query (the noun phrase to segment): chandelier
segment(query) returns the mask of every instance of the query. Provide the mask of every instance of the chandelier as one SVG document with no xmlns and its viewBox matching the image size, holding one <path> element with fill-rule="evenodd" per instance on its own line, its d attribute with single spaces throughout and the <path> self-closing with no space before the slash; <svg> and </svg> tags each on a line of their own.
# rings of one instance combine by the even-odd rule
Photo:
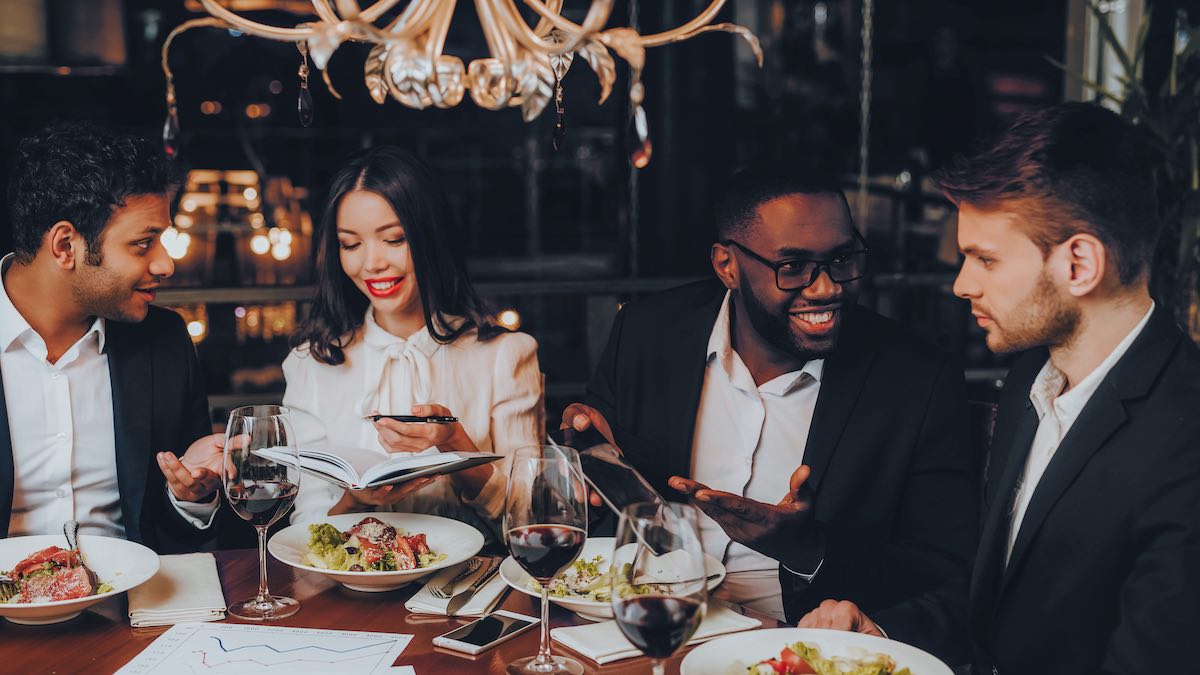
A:
<svg viewBox="0 0 1200 675">
<path fill-rule="evenodd" d="M 166 54 L 175 36 L 187 30 L 201 26 L 225 28 L 272 40 L 295 43 L 301 55 L 298 112 L 301 124 L 307 127 L 313 120 L 312 100 L 308 87 L 309 62 L 323 73 L 323 80 L 334 97 L 340 98 L 325 69 L 334 52 L 347 41 L 373 45 L 364 64 L 364 84 L 375 103 L 382 104 L 390 97 L 413 109 L 455 107 L 469 94 L 475 104 L 490 111 L 519 106 L 526 123 L 538 117 L 551 101 L 555 101 L 556 119 L 553 139 L 556 150 L 565 133 L 562 81 L 577 56 L 589 65 L 600 82 L 600 104 L 607 100 L 617 76 L 613 52 L 628 64 L 632 132 L 631 162 L 639 169 L 648 165 L 652 150 L 643 103 L 645 92 L 641 79 L 646 49 L 679 42 L 707 32 L 720 31 L 737 34 L 748 42 L 761 68 L 762 52 L 757 38 L 747 28 L 729 23 L 711 24 L 726 0 L 714 0 L 695 18 L 673 29 L 645 36 L 630 27 L 605 28 L 613 8 L 613 0 L 593 0 L 580 24 L 562 16 L 563 0 L 474 0 L 490 55 L 465 64 L 461 58 L 443 52 L 457 0 L 412 0 L 385 26 L 378 23 L 401 0 L 378 0 L 364 10 L 356 0 L 311 0 L 316 20 L 289 27 L 272 26 L 247 19 L 237 13 L 238 0 L 198 0 L 209 17 L 193 19 L 175 28 L 163 44 L 162 65 L 166 79 L 168 116 L 163 130 L 164 147 L 169 155 L 176 155 L 179 124 L 173 81 Z M 522 14 L 518 2 L 532 10 L 538 21 L 532 27 Z M 265 4 L 258 0 L 249 5 L 259 9 Z"/>
</svg>

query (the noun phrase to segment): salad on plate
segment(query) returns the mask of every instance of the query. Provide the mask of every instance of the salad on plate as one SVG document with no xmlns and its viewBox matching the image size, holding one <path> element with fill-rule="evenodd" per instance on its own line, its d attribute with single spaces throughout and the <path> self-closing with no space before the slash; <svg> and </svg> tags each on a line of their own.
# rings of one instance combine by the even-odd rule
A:
<svg viewBox="0 0 1200 675">
<path fill-rule="evenodd" d="M 818 646 L 799 641 L 784 646 L 777 658 L 764 659 L 747 668 L 747 675 L 800 675 L 804 674 L 827 675 L 912 675 L 907 668 L 896 669 L 895 661 L 889 655 L 858 649 L 861 653 L 853 656 L 831 657 L 827 658 L 822 656 Z"/>
<path fill-rule="evenodd" d="M 308 526 L 310 534 L 306 552 L 300 562 L 320 569 L 355 572 L 394 571 L 413 570 L 431 566 L 445 559 L 447 554 L 432 552 L 423 533 L 408 534 L 373 517 L 366 517 L 344 532 L 329 523 L 312 524 Z"/>
<path fill-rule="evenodd" d="M 9 571 L 0 573 L 0 602 L 11 604 L 25 604 L 71 600 L 109 592 L 112 588 L 111 584 L 99 582 L 94 572 L 85 565 L 83 558 L 78 550 L 69 550 L 56 546 L 50 546 L 26 557 Z"/>
</svg>

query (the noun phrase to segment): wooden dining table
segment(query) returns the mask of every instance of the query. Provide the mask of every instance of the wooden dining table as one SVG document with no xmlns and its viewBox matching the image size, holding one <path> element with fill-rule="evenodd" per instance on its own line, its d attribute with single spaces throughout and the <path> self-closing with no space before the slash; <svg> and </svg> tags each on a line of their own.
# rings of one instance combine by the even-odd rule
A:
<svg viewBox="0 0 1200 675">
<path fill-rule="evenodd" d="M 539 633 L 535 628 L 474 657 L 432 645 L 432 639 L 473 619 L 410 613 L 403 603 L 420 588 L 420 583 L 380 594 L 351 591 L 321 574 L 293 568 L 268 557 L 268 574 L 271 591 L 300 600 L 300 612 L 270 625 L 410 634 L 414 637 L 393 665 L 412 665 L 418 675 L 450 673 L 504 673 L 508 662 L 537 653 Z M 27 626 L 0 620 L 0 673 L 82 675 L 115 673 L 168 628 L 131 628 L 124 594 L 95 605 L 78 617 L 58 624 Z M 257 592 L 258 558 L 256 549 L 214 552 L 226 601 L 250 598 Z M 627 659 L 602 666 L 552 641 L 552 651 L 577 657 L 589 674 L 620 675 L 650 672 L 650 661 L 643 657 Z M 508 592 L 498 607 L 531 616 L 539 616 L 539 600 L 520 592 Z M 588 621 L 555 605 L 550 611 L 551 627 L 583 624 Z M 781 626 L 775 619 L 746 610 L 739 610 L 762 620 L 764 628 Z M 677 672 L 686 648 L 668 662 L 667 672 Z"/>
</svg>

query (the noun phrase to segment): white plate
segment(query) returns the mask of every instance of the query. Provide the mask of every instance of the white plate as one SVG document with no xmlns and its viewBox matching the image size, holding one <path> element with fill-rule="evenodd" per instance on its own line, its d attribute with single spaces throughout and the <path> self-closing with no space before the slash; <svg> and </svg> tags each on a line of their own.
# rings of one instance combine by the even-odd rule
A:
<svg viewBox="0 0 1200 675">
<path fill-rule="evenodd" d="M 80 535 L 79 544 L 85 563 L 96 575 L 99 582 L 110 584 L 114 589 L 106 593 L 70 600 L 22 604 L 0 604 L 0 615 L 14 623 L 37 625 L 61 622 L 75 617 L 85 609 L 109 597 L 123 593 L 143 583 L 155 575 L 159 568 L 159 558 L 152 550 L 140 544 L 121 539 L 91 535 Z M 63 535 L 35 535 L 0 539 L 0 570 L 9 570 L 28 556 L 50 546 L 67 547 Z"/>
<path fill-rule="evenodd" d="M 907 667 L 913 675 L 952 675 L 952 671 L 944 663 L 920 649 L 903 643 L 878 637 L 848 632 L 820 629 L 781 628 L 744 632 L 715 639 L 699 646 L 687 654 L 681 664 L 681 675 L 745 675 L 747 667 L 765 659 L 776 658 L 785 646 L 800 640 L 819 647 L 823 657 L 848 656 L 856 655 L 854 650 L 861 649 L 871 653 L 885 653 L 895 660 L 897 669 Z"/>
<path fill-rule="evenodd" d="M 344 514 L 324 517 L 320 522 L 330 523 L 343 532 L 365 518 L 373 517 L 411 535 L 424 533 L 431 552 L 445 554 L 446 558 L 428 567 L 403 571 L 376 571 L 354 572 L 323 569 L 304 564 L 302 560 L 306 553 L 309 539 L 308 523 L 299 523 L 281 530 L 269 540 L 267 548 L 273 557 L 292 567 L 326 575 L 353 590 L 368 592 L 382 592 L 396 589 L 425 577 L 438 570 L 458 564 L 475 555 L 482 548 L 484 541 L 483 535 L 469 524 L 442 517 L 422 514 L 380 512 Z"/>
<path fill-rule="evenodd" d="M 610 603 L 571 597 L 558 597 L 550 594 L 549 599 L 553 602 L 590 620 L 597 621 L 612 619 L 612 612 Z M 511 587 L 533 597 L 541 599 L 540 591 L 534 589 L 528 584 L 533 578 L 510 556 L 502 562 L 499 573 L 503 580 Z M 600 554 L 603 558 L 598 567 L 601 572 L 606 571 L 613 556 L 614 537 L 588 537 L 578 558 L 580 560 L 589 560 Z M 706 576 L 717 575 L 707 584 L 710 590 L 719 585 L 725 578 L 725 569 L 720 561 L 705 553 Z M 573 569 L 569 567 L 565 574 L 574 575 Z"/>
</svg>

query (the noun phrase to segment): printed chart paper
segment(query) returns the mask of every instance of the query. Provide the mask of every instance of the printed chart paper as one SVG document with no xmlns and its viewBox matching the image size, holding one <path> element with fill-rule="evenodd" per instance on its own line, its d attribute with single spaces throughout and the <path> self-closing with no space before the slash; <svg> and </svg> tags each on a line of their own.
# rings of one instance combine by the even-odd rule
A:
<svg viewBox="0 0 1200 675">
<path fill-rule="evenodd" d="M 390 673 L 392 665 L 414 636 L 405 634 L 214 623 L 185 623 L 175 625 L 149 645 L 144 651 L 119 670 L 116 675 L 260 675 L 274 673 L 297 675 L 305 673 Z"/>
</svg>

